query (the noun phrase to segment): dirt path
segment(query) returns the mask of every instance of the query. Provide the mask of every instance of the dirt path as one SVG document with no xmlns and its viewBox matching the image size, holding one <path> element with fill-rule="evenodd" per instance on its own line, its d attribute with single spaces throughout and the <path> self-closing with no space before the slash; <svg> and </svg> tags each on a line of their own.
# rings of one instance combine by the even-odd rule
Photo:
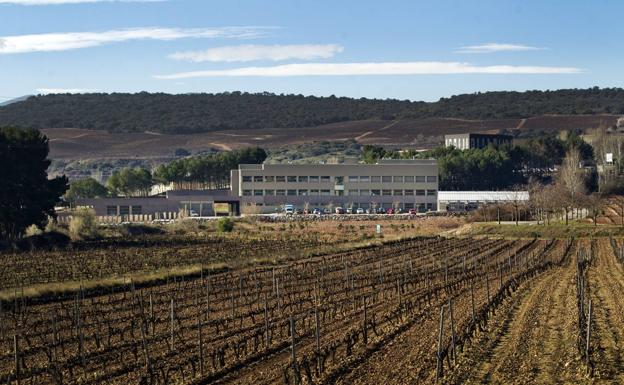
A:
<svg viewBox="0 0 624 385">
<path fill-rule="evenodd" d="M 589 270 L 590 288 L 590 296 L 593 302 L 594 312 L 594 333 L 595 339 L 591 342 L 595 344 L 592 359 L 595 367 L 594 376 L 598 383 L 613 384 L 624 384 L 624 353 L 622 345 L 624 341 L 624 268 L 616 259 L 608 239 L 604 238 L 596 241 L 596 256 Z"/>
<path fill-rule="evenodd" d="M 401 121 L 397 120 L 396 120 L 391 123 L 384 126 L 376 130 L 374 130 L 368 131 L 354 138 L 356 140 L 354 141 L 359 141 L 364 138 L 374 133 L 377 133 L 385 130 L 392 127 Z"/>
<path fill-rule="evenodd" d="M 544 384 L 581 383 L 585 381 L 583 373 L 584 368 L 576 351 L 575 265 L 571 256 L 576 254 L 574 246 L 563 266 L 554 268 L 531 281 L 526 282 L 501 309 L 488 326 L 488 330 L 480 336 L 468 350 L 455 371 L 446 382 L 456 384 L 462 383 L 479 384 Z"/>
</svg>

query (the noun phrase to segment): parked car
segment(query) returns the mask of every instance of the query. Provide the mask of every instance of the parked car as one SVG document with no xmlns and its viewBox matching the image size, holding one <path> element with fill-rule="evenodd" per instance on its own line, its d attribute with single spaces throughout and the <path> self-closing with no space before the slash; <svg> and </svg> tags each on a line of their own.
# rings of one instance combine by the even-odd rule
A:
<svg viewBox="0 0 624 385">
<path fill-rule="evenodd" d="M 317 215 L 321 215 L 322 213 L 322 211 L 318 208 L 314 208 L 312 212 L 312 214 Z"/>
<path fill-rule="evenodd" d="M 415 208 L 411 208 L 410 210 L 409 208 L 409 214 L 412 215 L 416 215 L 417 211 Z"/>
<path fill-rule="evenodd" d="M 393 208 L 389 208 L 386 210 L 386 214 L 392 215 L 390 214 L 395 214 L 395 210 Z"/>
<path fill-rule="evenodd" d="M 357 214 L 364 214 L 365 210 L 362 208 L 357 208 L 356 213 Z"/>
<path fill-rule="evenodd" d="M 335 213 L 338 214 L 345 214 L 345 210 L 341 207 L 336 207 L 335 209 Z"/>
<path fill-rule="evenodd" d="M 285 214 L 294 214 L 295 210 L 293 205 L 291 204 L 285 204 L 284 206 L 284 210 Z"/>
<path fill-rule="evenodd" d="M 295 212 L 296 214 L 301 215 L 304 213 L 303 209 L 296 209 Z"/>
<path fill-rule="evenodd" d="M 189 210 L 189 216 L 192 217 L 199 217 L 199 214 L 194 210 Z"/>
<path fill-rule="evenodd" d="M 349 206 L 346 210 L 346 214 L 351 214 L 353 213 L 353 209 L 350 207 Z"/>
<path fill-rule="evenodd" d="M 328 208 L 324 208 L 323 211 L 324 214 L 331 214 L 331 210 Z"/>
<path fill-rule="evenodd" d="M 384 207 L 380 207 L 377 209 L 377 213 L 382 214 L 386 213 L 386 209 L 382 208 Z"/>
</svg>

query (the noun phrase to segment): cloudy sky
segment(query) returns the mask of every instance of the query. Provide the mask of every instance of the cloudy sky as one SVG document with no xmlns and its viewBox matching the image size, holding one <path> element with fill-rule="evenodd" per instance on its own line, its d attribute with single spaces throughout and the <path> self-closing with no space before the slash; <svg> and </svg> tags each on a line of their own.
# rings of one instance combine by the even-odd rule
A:
<svg viewBox="0 0 624 385">
<path fill-rule="evenodd" d="M 624 55 L 621 22 L 624 12 L 624 0 L 432 0 L 336 1 L 314 0 L 0 0 L 0 101 L 29 94 L 60 92 L 166 92 L 170 93 L 240 91 L 430 100 L 461 93 L 494 90 L 513 90 L 624 86 L 622 71 Z"/>
</svg>

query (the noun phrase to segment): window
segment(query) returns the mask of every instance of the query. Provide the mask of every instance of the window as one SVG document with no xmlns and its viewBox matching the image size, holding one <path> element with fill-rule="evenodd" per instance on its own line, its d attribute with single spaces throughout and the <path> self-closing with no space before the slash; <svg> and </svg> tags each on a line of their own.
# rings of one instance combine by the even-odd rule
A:
<svg viewBox="0 0 624 385">
<path fill-rule="evenodd" d="M 309 182 L 311 183 L 315 183 L 319 182 L 319 176 L 310 176 L 309 178 Z"/>
<path fill-rule="evenodd" d="M 427 182 L 431 183 L 436 182 L 437 182 L 437 176 L 427 176 Z"/>
<path fill-rule="evenodd" d="M 366 189 L 361 189 L 363 190 L 359 190 L 360 196 L 370 196 L 370 190 Z"/>
<path fill-rule="evenodd" d="M 322 176 L 320 178 L 322 183 L 323 182 L 329 182 L 331 181 L 331 177 L 329 176 Z"/>
<path fill-rule="evenodd" d="M 357 196 L 358 194 L 358 190 L 356 189 L 352 189 L 348 191 L 348 195 L 353 196 Z"/>
<path fill-rule="evenodd" d="M 377 196 L 381 195 L 381 191 L 377 189 L 373 189 L 372 191 L 371 189 L 371 195 L 373 196 Z"/>
<path fill-rule="evenodd" d="M 404 195 L 407 196 L 413 196 L 414 194 L 414 190 L 410 190 L 412 189 L 408 190 L 404 190 Z"/>
<path fill-rule="evenodd" d="M 265 194 L 263 195 L 270 196 L 274 196 L 275 194 L 275 190 L 269 189 L 267 190 L 265 190 Z"/>
<path fill-rule="evenodd" d="M 265 176 L 265 182 L 271 182 L 271 183 L 275 181 L 275 176 Z"/>
<path fill-rule="evenodd" d="M 382 195 L 387 196 L 393 195 L 392 194 L 392 190 L 387 189 L 383 189 L 385 190 L 382 190 Z"/>
<path fill-rule="evenodd" d="M 252 177 L 250 176 L 243 176 L 242 179 L 243 182 L 252 182 Z"/>
<path fill-rule="evenodd" d="M 437 194 L 436 190 L 427 190 L 427 196 L 436 196 L 436 192 Z"/>
<path fill-rule="evenodd" d="M 425 190 L 416 190 L 416 196 L 424 196 L 425 194 Z"/>
<path fill-rule="evenodd" d="M 334 177 L 335 184 L 340 185 L 342 185 L 344 182 L 344 177 L 340 176 L 335 176 L 337 177 Z"/>
<path fill-rule="evenodd" d="M 310 195 L 313 195 L 318 196 L 319 194 L 319 189 L 311 189 L 310 191 Z"/>
<path fill-rule="evenodd" d="M 117 214 L 117 206 L 107 206 L 106 211 L 107 209 L 107 215 L 110 216 L 116 216 Z"/>
<path fill-rule="evenodd" d="M 391 183 L 392 181 L 392 177 L 390 176 L 382 176 L 382 183 Z"/>
<path fill-rule="evenodd" d="M 277 176 L 275 177 L 276 181 L 277 182 L 284 182 L 286 181 L 285 176 Z"/>
<path fill-rule="evenodd" d="M 320 190 L 320 195 L 323 196 L 329 196 L 330 194 L 330 190 L 329 190 L 323 189 L 325 190 Z"/>
<path fill-rule="evenodd" d="M 287 195 L 292 196 L 298 195 L 297 194 L 297 190 L 292 189 L 288 189 L 290 190 L 287 190 Z"/>
<path fill-rule="evenodd" d="M 432 211 L 433 209 L 433 204 L 431 203 L 427 203 L 426 206 L 427 211 Z"/>
<path fill-rule="evenodd" d="M 394 176 L 393 178 L 393 182 L 396 183 L 403 183 L 404 181 L 403 176 Z"/>
<path fill-rule="evenodd" d="M 298 195 L 305 196 L 309 195 L 308 194 L 308 190 L 306 189 L 302 189 L 298 190 Z"/>
<path fill-rule="evenodd" d="M 350 176 L 349 175 L 348 180 L 350 183 L 357 182 L 358 182 L 359 179 L 358 176 Z"/>
<path fill-rule="evenodd" d="M 131 206 L 131 211 L 133 215 L 141 215 L 142 213 L 142 206 L 138 205 L 134 206 Z"/>
<path fill-rule="evenodd" d="M 287 176 L 287 182 L 297 182 L 297 177 L 295 176 Z"/>
<path fill-rule="evenodd" d="M 252 194 L 252 190 L 243 190 L 243 195 L 246 196 L 251 196 Z"/>
<path fill-rule="evenodd" d="M 286 191 L 282 189 L 278 189 L 277 191 L 276 189 L 276 195 L 281 196 L 286 195 Z"/>
<path fill-rule="evenodd" d="M 119 207 L 120 213 L 120 215 L 129 215 L 129 206 L 121 206 Z"/>
<path fill-rule="evenodd" d="M 253 179 L 254 182 L 263 182 L 264 180 L 263 176 L 254 176 Z"/>
<path fill-rule="evenodd" d="M 379 176 L 372 176 L 370 177 L 371 179 L 371 183 L 380 183 L 381 181 L 381 177 Z"/>
<path fill-rule="evenodd" d="M 300 182 L 307 183 L 308 181 L 308 176 L 299 176 L 298 178 L 298 182 Z"/>
<path fill-rule="evenodd" d="M 404 176 L 404 182 L 407 183 L 414 183 L 415 178 L 413 177 L 415 176 Z"/>
<path fill-rule="evenodd" d="M 263 190 L 254 190 L 254 196 L 262 196 L 263 194 Z"/>
<path fill-rule="evenodd" d="M 418 183 L 423 183 L 427 180 L 425 180 L 425 176 L 416 176 L 415 178 L 415 182 Z"/>
<path fill-rule="evenodd" d="M 363 183 L 367 183 L 370 182 L 370 177 L 368 176 L 360 176 L 359 179 L 359 181 Z"/>
<path fill-rule="evenodd" d="M 403 194 L 403 190 L 393 190 L 393 195 L 396 196 L 402 196 Z"/>
</svg>

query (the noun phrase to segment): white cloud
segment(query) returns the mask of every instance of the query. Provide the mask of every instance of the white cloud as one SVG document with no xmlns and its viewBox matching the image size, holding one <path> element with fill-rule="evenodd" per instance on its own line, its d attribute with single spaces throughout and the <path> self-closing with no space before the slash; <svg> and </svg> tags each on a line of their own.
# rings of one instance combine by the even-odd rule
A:
<svg viewBox="0 0 624 385">
<path fill-rule="evenodd" d="M 419 75 L 442 74 L 574 74 L 582 72 L 580 68 L 568 67 L 494 65 L 496 66 L 481 66 L 458 62 L 383 62 L 381 63 L 314 63 L 292 64 L 264 67 L 247 67 L 231 69 L 185 72 L 154 76 L 160 79 L 178 79 L 208 77 L 242 77 L 247 76 L 270 77 L 306 76 L 338 76 L 361 75 Z"/>
<path fill-rule="evenodd" d="M 544 48 L 530 46 L 526 45 L 518 44 L 511 44 L 491 43 L 486 44 L 460 47 L 461 48 L 455 52 L 460 53 L 470 53 L 472 54 L 481 53 L 512 52 L 527 51 L 543 50 Z"/>
<path fill-rule="evenodd" d="M 51 33 L 9 36 L 0 37 L 0 54 L 9 54 L 33 52 L 61 51 L 98 46 L 110 43 L 134 40 L 162 40 L 167 41 L 186 38 L 251 38 L 263 35 L 267 27 L 235 27 L 213 28 L 193 28 L 189 29 L 175 28 L 164 28 L 151 27 L 147 28 L 125 29 L 98 32 Z"/>
<path fill-rule="evenodd" d="M 293 59 L 308 60 L 323 58 L 330 58 L 344 50 L 342 46 L 334 44 L 301 44 L 299 45 L 248 45 L 228 46 L 213 48 L 201 51 L 194 51 L 178 52 L 169 56 L 171 59 L 195 62 L 244 62 L 258 60 L 266 60 L 277 61 Z"/>
<path fill-rule="evenodd" d="M 68 94 L 90 93 L 94 93 L 99 91 L 95 89 L 87 89 L 65 88 L 39 88 L 35 91 L 39 94 L 63 94 L 70 93 Z"/>
<path fill-rule="evenodd" d="M 89 3 L 110 2 L 162 2 L 168 0 L 0 0 L 0 4 L 26 5 L 48 5 L 71 4 Z"/>
</svg>

